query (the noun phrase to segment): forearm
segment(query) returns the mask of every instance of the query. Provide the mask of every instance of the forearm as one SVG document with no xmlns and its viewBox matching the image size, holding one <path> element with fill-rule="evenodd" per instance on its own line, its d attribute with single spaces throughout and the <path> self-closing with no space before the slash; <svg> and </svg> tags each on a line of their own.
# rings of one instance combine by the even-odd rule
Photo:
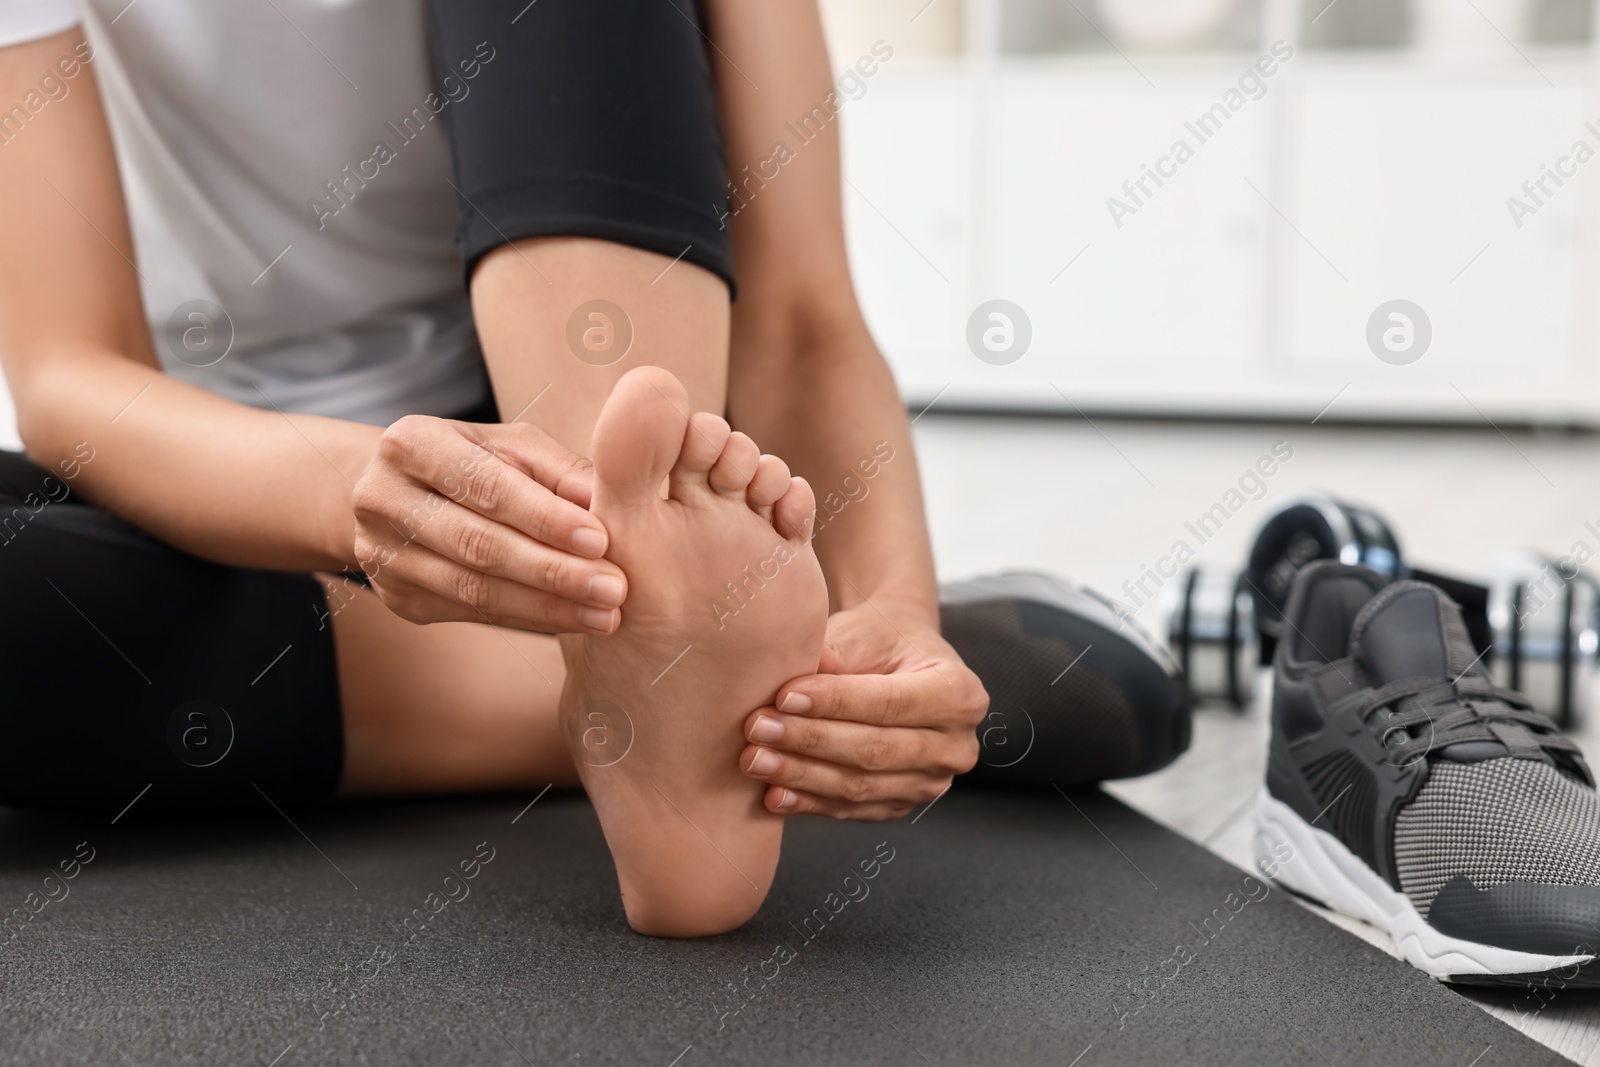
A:
<svg viewBox="0 0 1600 1067">
<path fill-rule="evenodd" d="M 794 115 L 833 116 L 842 107 L 834 87 L 815 0 L 708 0 L 732 188 L 729 218 L 741 286 L 731 329 L 729 399 L 731 420 L 812 484 L 819 502 L 817 548 L 836 609 L 867 601 L 912 623 L 937 624 L 937 591 L 909 428 L 895 385 L 857 309 L 844 242 L 838 122 L 824 121 L 795 146 Z M 769 170 L 776 142 L 789 146 L 779 178 Z M 743 74 L 746 70 L 762 71 L 759 92 Z"/>
<path fill-rule="evenodd" d="M 351 486 L 375 451 L 379 430 L 354 424 L 257 410 L 226 401 L 160 372 L 141 302 L 134 248 L 113 146 L 88 48 L 75 28 L 46 39 L 0 48 L 0 100 L 17 100 L 33 86 L 40 70 L 59 70 L 77 86 L 51 108 L 50 121 L 36 123 L 0 151 L 0 354 L 29 456 L 67 482 L 74 493 L 129 520 L 168 543 L 217 562 L 264 568 L 328 570 L 354 564 Z"/>
<path fill-rule="evenodd" d="M 50 352 L 48 358 L 28 361 L 29 370 L 11 382 L 28 456 L 49 470 L 61 472 L 60 463 L 87 451 L 93 460 L 73 466 L 70 487 L 85 500 L 121 516 L 165 542 L 214 562 L 265 569 L 332 570 L 355 567 L 351 488 L 375 452 L 381 429 L 339 420 L 258 410 L 228 401 L 118 354 L 86 347 Z"/>
<path fill-rule="evenodd" d="M 895 619 L 938 625 L 937 586 L 909 425 L 892 376 L 852 305 L 847 312 L 831 317 L 832 325 L 785 328 L 758 338 L 753 330 L 736 332 L 734 347 L 760 350 L 764 365 L 758 379 L 734 375 L 730 385 L 730 410 L 734 425 L 749 432 L 763 449 L 784 458 L 793 472 L 812 484 L 818 503 L 814 544 L 828 579 L 833 609 L 840 610 L 867 601 Z"/>
</svg>

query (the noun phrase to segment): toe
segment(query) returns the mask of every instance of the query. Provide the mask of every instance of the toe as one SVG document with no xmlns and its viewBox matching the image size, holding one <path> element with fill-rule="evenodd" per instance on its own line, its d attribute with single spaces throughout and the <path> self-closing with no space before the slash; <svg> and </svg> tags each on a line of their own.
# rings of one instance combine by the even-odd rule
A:
<svg viewBox="0 0 1600 1067">
<path fill-rule="evenodd" d="M 780 458 L 770 455 L 761 455 L 754 475 L 747 490 L 747 501 L 750 507 L 767 518 L 771 518 L 771 508 L 789 489 L 791 477 L 788 467 Z"/>
<path fill-rule="evenodd" d="M 743 496 L 756 473 L 760 457 L 760 450 L 747 435 L 734 431 L 729 436 L 719 457 L 709 472 L 709 481 L 712 487 L 725 494 Z"/>
<path fill-rule="evenodd" d="M 794 477 L 790 482 L 787 490 L 774 504 L 773 524 L 780 535 L 792 541 L 806 541 L 810 538 L 814 516 L 815 502 L 813 491 L 804 478 Z"/>
<path fill-rule="evenodd" d="M 689 489 L 706 485 L 709 472 L 720 456 L 731 433 L 728 423 L 722 418 L 711 413 L 699 412 L 690 417 L 681 453 L 670 474 L 670 495 L 676 498 Z"/>
<path fill-rule="evenodd" d="M 682 451 L 688 422 L 688 397 L 677 377 L 662 368 L 646 366 L 633 369 L 620 379 L 599 416 L 593 436 L 594 505 L 645 504 L 659 499 L 661 486 Z"/>
</svg>

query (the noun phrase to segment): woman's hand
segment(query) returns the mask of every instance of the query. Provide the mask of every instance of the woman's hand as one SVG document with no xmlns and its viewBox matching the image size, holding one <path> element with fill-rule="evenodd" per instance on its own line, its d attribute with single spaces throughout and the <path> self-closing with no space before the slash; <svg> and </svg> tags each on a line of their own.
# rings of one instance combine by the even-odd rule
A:
<svg viewBox="0 0 1600 1067">
<path fill-rule="evenodd" d="M 627 585 L 620 569 L 602 558 L 609 540 L 604 525 L 587 511 L 593 479 L 590 463 L 533 426 L 522 423 L 483 425 L 412 415 L 391 424 L 352 494 L 358 563 L 387 607 L 410 622 L 476 621 L 547 633 L 608 633 L 616 628 Z"/>
<path fill-rule="evenodd" d="M 944 794 L 956 775 L 972 769 L 980 752 L 975 732 L 988 707 L 988 696 L 979 681 L 929 623 L 894 622 L 865 602 L 830 616 L 819 674 L 791 680 L 780 689 L 775 706 L 758 709 L 745 720 L 745 735 L 751 743 L 739 757 L 745 775 L 769 784 L 764 805 L 780 814 L 818 814 L 868 821 L 896 819 Z"/>
</svg>

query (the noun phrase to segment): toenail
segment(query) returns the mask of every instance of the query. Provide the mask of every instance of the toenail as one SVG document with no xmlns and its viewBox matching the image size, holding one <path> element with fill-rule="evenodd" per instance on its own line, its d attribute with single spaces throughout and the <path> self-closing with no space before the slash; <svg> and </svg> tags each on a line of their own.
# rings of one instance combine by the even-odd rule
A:
<svg viewBox="0 0 1600 1067">
<path fill-rule="evenodd" d="M 749 741 L 763 743 L 776 743 L 782 740 L 784 733 L 784 727 L 782 723 L 774 718 L 765 715 L 758 717 L 749 732 Z"/>
<path fill-rule="evenodd" d="M 607 607 L 620 606 L 624 599 L 625 587 L 621 579 L 611 574 L 600 574 L 591 578 L 586 589 L 589 599 L 600 605 Z"/>
<path fill-rule="evenodd" d="M 577 613 L 579 623 L 587 629 L 607 634 L 611 633 L 615 628 L 616 609 L 604 609 L 588 607 L 580 607 Z"/>
<path fill-rule="evenodd" d="M 790 692 L 778 706 L 778 710 L 788 713 L 797 714 L 803 714 L 810 711 L 813 705 L 811 698 L 800 692 Z"/>
<path fill-rule="evenodd" d="M 591 528 L 584 527 L 579 529 L 573 534 L 572 541 L 573 547 L 579 554 L 593 558 L 603 557 L 607 547 L 607 540 L 605 534 Z"/>
<path fill-rule="evenodd" d="M 758 749 L 751 761 L 748 768 L 749 773 L 759 776 L 767 776 L 777 771 L 780 765 L 779 757 L 771 751 L 764 749 Z"/>
</svg>

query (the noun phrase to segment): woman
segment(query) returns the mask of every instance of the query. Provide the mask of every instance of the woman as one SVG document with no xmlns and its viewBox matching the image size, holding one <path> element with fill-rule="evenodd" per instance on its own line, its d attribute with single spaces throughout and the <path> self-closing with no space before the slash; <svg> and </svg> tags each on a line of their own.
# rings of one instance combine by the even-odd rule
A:
<svg viewBox="0 0 1600 1067">
<path fill-rule="evenodd" d="M 631 923 L 650 934 L 705 934 L 740 924 L 769 886 L 786 814 L 889 819 L 938 796 L 976 761 L 985 689 L 944 639 L 906 416 L 854 302 L 842 237 L 835 93 L 813 0 L 615 0 L 505 8 L 478 0 L 420 5 L 368 0 L 280 0 L 246 9 L 194 0 L 82 1 L 31 0 L 0 15 L 0 160 L 0 344 L 28 458 L 4 457 L 4 634 L 18 708 L 1 780 L 9 803 L 302 805 L 341 796 L 523 788 L 585 780 L 611 843 Z M 777 169 L 765 165 L 796 119 L 807 129 Z M 850 502 L 813 527 L 813 496 Z"/>
</svg>

